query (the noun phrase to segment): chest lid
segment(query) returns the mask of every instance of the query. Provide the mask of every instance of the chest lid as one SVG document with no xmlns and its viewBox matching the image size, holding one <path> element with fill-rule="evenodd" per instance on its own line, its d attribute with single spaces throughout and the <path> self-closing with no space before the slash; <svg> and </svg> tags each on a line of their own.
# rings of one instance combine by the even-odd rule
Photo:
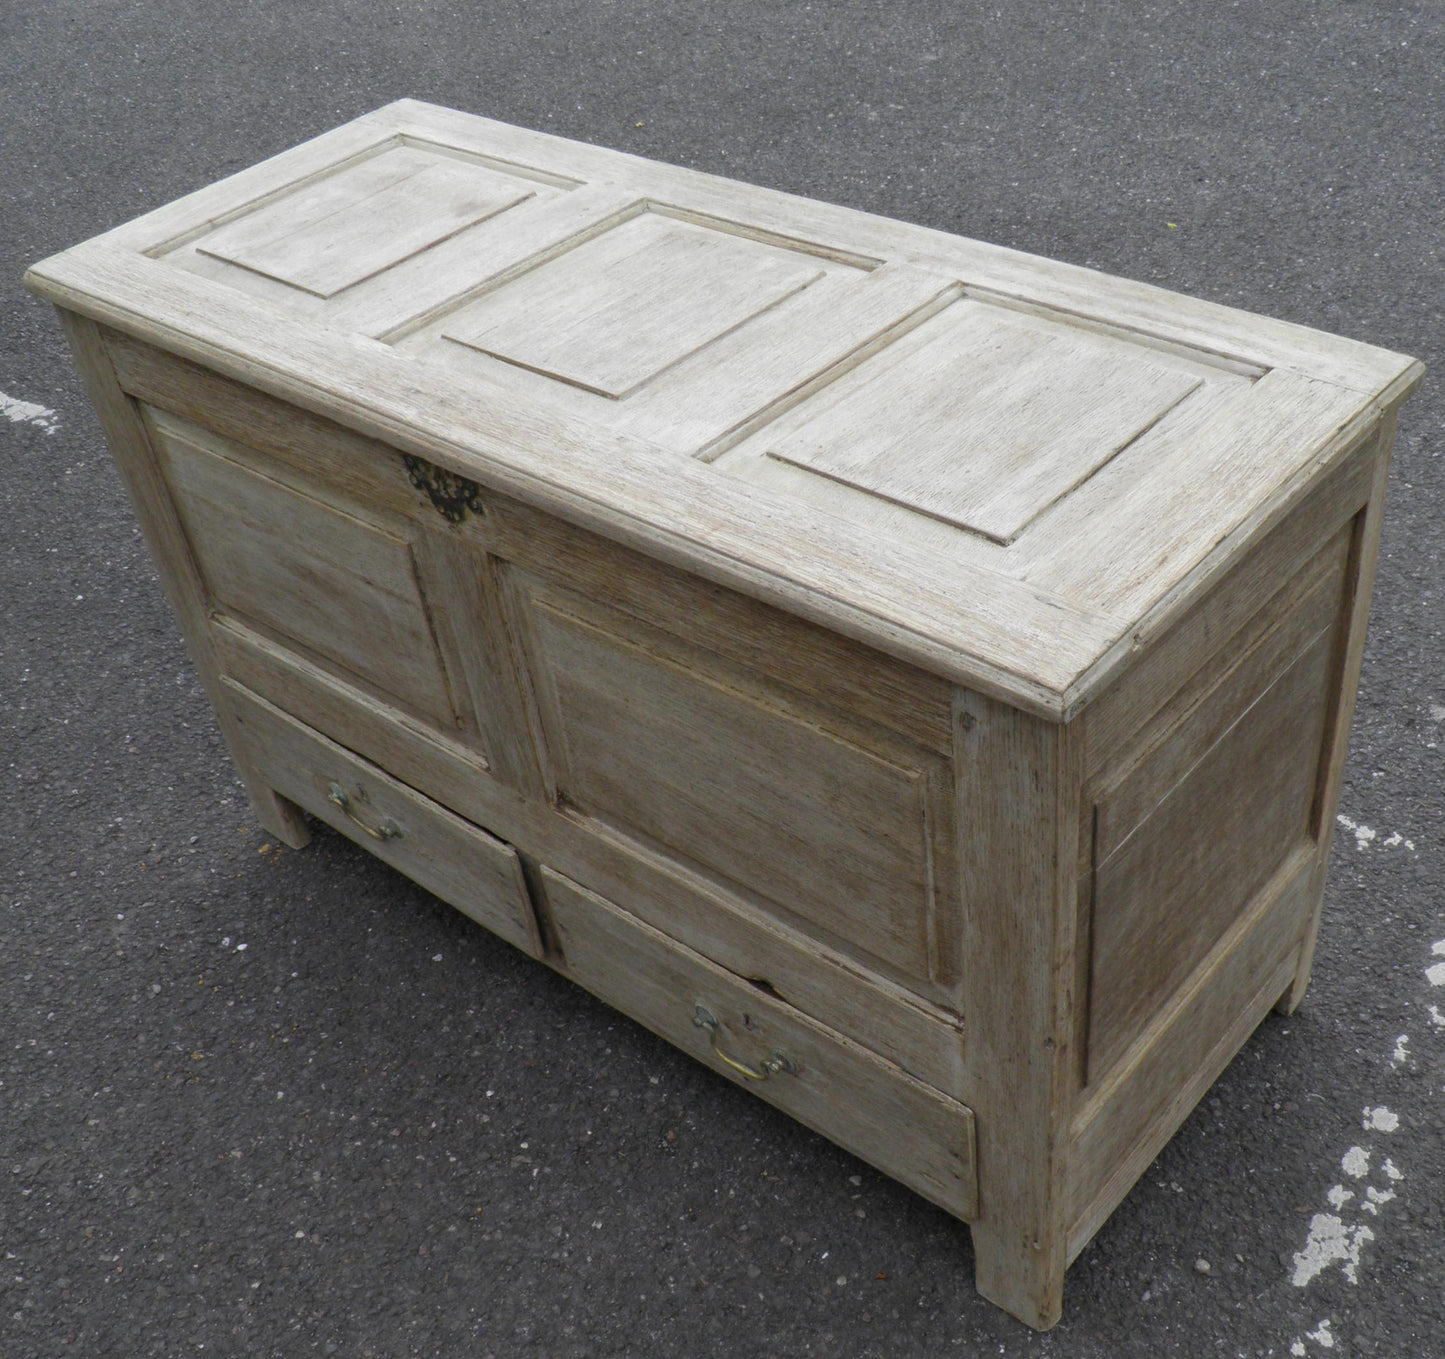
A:
<svg viewBox="0 0 1445 1359">
<path fill-rule="evenodd" d="M 1420 365 L 1397 354 L 1039 258 L 418 103 L 402 100 L 35 266 L 27 280 L 42 295 L 613 537 L 1051 717 L 1067 717 L 1087 699 L 1142 629 L 1158 629 L 1419 378 Z"/>
</svg>

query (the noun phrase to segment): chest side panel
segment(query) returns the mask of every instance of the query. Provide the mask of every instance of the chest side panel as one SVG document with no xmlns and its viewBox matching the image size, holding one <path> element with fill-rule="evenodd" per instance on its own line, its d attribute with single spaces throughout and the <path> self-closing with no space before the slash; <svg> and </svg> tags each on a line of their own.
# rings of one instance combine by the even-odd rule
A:
<svg viewBox="0 0 1445 1359">
<path fill-rule="evenodd" d="M 1098 1084 L 1139 1043 L 1147 1044 L 1160 1015 L 1229 936 L 1313 855 L 1321 835 L 1320 800 L 1329 725 L 1339 693 L 1351 570 L 1367 483 L 1368 446 L 1316 493 L 1286 530 L 1270 537 L 1128 675 L 1109 698 L 1084 717 L 1089 736 L 1087 845 L 1090 871 L 1087 1080 Z"/>
</svg>

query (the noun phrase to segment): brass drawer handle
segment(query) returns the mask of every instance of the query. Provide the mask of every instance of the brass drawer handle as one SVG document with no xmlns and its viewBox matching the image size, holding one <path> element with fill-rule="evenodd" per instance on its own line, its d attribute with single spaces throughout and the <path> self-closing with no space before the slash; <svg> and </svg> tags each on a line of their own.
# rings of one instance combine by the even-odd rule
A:
<svg viewBox="0 0 1445 1359">
<path fill-rule="evenodd" d="M 714 1015 L 702 1003 L 696 1003 L 692 1024 L 708 1032 L 713 1053 L 728 1067 L 749 1080 L 760 1081 L 779 1074 L 797 1074 L 798 1066 L 787 1054 L 775 1050 L 767 1060 L 759 1062 L 758 1070 L 724 1053 L 719 1044 L 720 1026 Z"/>
<path fill-rule="evenodd" d="M 402 830 L 391 820 L 384 820 L 376 826 L 370 825 L 359 816 L 353 808 L 352 799 L 339 783 L 333 782 L 329 786 L 328 797 L 330 802 L 339 808 L 347 817 L 370 837 L 380 840 L 386 840 L 402 837 Z"/>
</svg>

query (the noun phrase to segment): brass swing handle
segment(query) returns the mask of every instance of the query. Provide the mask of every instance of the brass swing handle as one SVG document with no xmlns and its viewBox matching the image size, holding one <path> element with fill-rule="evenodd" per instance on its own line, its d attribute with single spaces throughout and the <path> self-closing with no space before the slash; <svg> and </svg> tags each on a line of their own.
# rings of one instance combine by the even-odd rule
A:
<svg viewBox="0 0 1445 1359">
<path fill-rule="evenodd" d="M 341 810 L 345 816 L 372 838 L 383 841 L 402 837 L 402 830 L 390 819 L 380 822 L 378 826 L 373 826 L 362 819 L 353 808 L 353 800 L 340 784 L 333 782 L 329 785 L 328 794 L 329 801 Z"/>
<path fill-rule="evenodd" d="M 728 1055 L 720 1047 L 721 1026 L 713 1014 L 702 1003 L 695 1003 L 693 1021 L 694 1026 L 708 1031 L 713 1054 L 729 1068 L 749 1080 L 761 1081 L 780 1074 L 797 1074 L 798 1068 L 795 1062 L 785 1053 L 775 1050 L 767 1060 L 761 1061 L 756 1069 Z"/>
</svg>

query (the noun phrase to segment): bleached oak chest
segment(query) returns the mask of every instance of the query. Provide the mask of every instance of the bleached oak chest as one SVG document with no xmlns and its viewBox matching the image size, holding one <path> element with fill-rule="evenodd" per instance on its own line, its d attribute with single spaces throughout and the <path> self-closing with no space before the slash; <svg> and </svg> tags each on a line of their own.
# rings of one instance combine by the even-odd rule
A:
<svg viewBox="0 0 1445 1359">
<path fill-rule="evenodd" d="M 1271 1006 L 1296 1004 L 1307 982 L 1363 638 L 1395 408 L 1422 371 L 1406 357 L 1036 258 L 407 101 L 392 105 L 36 266 L 28 282 L 57 304 L 189 644 L 263 825 L 299 848 L 308 813 L 348 835 L 516 945 L 971 1224 L 979 1289 L 1032 1326 L 1058 1319 L 1065 1269 Z"/>
</svg>

